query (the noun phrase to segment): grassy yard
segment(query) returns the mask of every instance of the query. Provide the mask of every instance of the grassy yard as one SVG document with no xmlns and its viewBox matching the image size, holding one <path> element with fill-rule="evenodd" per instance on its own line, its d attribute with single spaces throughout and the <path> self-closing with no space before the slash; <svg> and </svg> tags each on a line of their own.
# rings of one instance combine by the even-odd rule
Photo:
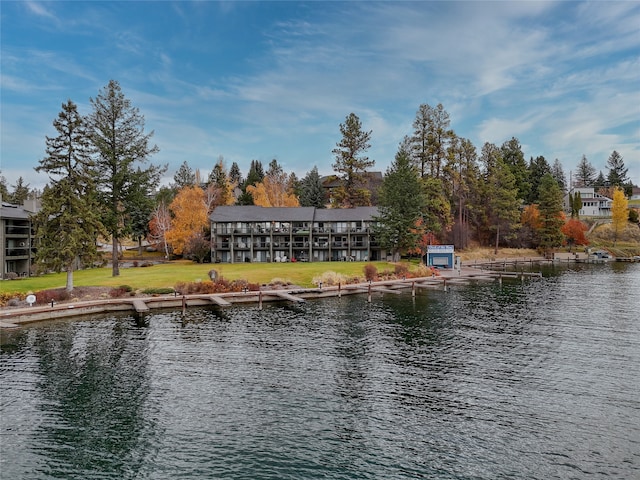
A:
<svg viewBox="0 0 640 480">
<path fill-rule="evenodd" d="M 305 287 L 313 287 L 312 279 L 327 271 L 332 271 L 351 277 L 363 277 L 363 268 L 367 263 L 361 262 L 264 263 L 254 264 L 249 263 L 239 264 L 196 264 L 190 261 L 175 261 L 165 264 L 159 264 L 149 267 L 120 268 L 120 276 L 113 278 L 111 268 L 98 268 L 74 272 L 74 286 L 111 286 L 130 285 L 134 290 L 158 287 L 173 287 L 180 281 L 190 282 L 208 279 L 208 270 L 215 269 L 219 275 L 228 280 L 244 279 L 251 283 L 265 284 L 277 279 Z M 0 292 L 24 293 L 64 287 L 66 283 L 66 273 L 60 273 L 9 281 L 0 281 Z M 394 265 L 386 262 L 373 262 L 379 272 L 394 269 Z"/>
</svg>

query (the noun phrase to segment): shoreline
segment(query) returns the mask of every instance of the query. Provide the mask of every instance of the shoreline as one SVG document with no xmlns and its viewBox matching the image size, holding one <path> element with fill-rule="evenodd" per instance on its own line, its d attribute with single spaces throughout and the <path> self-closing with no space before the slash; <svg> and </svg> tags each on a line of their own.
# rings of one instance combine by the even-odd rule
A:
<svg viewBox="0 0 640 480">
<path fill-rule="evenodd" d="M 60 319 L 115 312 L 128 312 L 143 316 L 152 310 L 169 309 L 185 309 L 191 307 L 214 306 L 222 308 L 240 304 L 258 304 L 260 309 L 264 303 L 281 301 L 299 303 L 310 300 L 356 294 L 367 295 L 370 303 L 372 294 L 400 294 L 410 290 L 414 296 L 419 289 L 440 289 L 446 291 L 448 286 L 468 284 L 472 281 L 500 281 L 504 278 L 520 278 L 523 283 L 525 278 L 538 278 L 543 275 L 538 272 L 510 272 L 485 270 L 480 262 L 473 266 L 462 265 L 461 269 L 444 269 L 438 271 L 439 275 L 435 276 L 377 281 L 333 286 L 323 286 L 311 288 L 292 287 L 288 288 L 213 294 L 201 294 L 181 295 L 177 293 L 157 296 L 91 300 L 78 302 L 39 306 L 21 307 L 0 311 L 0 331 L 14 330 L 30 324 Z M 522 265 L 540 263 L 540 260 L 521 260 L 511 259 L 511 263 Z"/>
</svg>

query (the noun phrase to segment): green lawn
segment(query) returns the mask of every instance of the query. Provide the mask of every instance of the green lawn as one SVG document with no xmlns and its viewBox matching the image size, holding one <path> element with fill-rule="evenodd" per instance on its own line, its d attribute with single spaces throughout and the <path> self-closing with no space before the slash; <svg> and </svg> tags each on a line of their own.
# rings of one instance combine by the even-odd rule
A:
<svg viewBox="0 0 640 480">
<path fill-rule="evenodd" d="M 170 263 L 156 265 L 149 267 L 121 268 L 119 277 L 113 277 L 111 268 L 101 268 L 78 271 L 74 272 L 74 286 L 113 286 L 128 285 L 135 289 L 143 289 L 157 287 L 173 287 L 180 281 L 190 282 L 208 279 L 209 270 L 214 269 L 227 280 L 244 279 L 251 283 L 265 284 L 276 278 L 305 287 L 311 287 L 313 278 L 327 271 L 332 271 L 348 276 L 363 276 L 363 268 L 367 263 L 361 262 L 264 263 L 224 264 L 195 264 L 189 261 L 174 261 Z M 9 281 L 0 281 L 0 292 L 10 292 L 23 293 L 63 287 L 66 285 L 66 273 L 60 273 Z M 393 270 L 393 265 L 386 262 L 372 262 L 380 272 L 387 269 Z"/>
</svg>

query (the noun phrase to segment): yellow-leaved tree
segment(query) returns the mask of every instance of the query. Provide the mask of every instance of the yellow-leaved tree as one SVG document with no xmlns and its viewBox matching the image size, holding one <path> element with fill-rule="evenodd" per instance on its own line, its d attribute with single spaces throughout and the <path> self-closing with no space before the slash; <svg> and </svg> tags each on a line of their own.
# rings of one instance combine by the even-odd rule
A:
<svg viewBox="0 0 640 480">
<path fill-rule="evenodd" d="M 205 200 L 205 192 L 198 186 L 188 186 L 181 189 L 176 196 L 169 207 L 173 217 L 171 221 L 171 227 L 165 235 L 166 242 L 171 245 L 174 253 L 178 255 L 183 255 L 186 246 L 192 238 L 202 235 L 208 224 L 207 207 Z"/>
<path fill-rule="evenodd" d="M 257 183 L 255 186 L 249 185 L 246 189 L 252 196 L 255 205 L 266 207 L 296 207 L 300 206 L 298 197 L 294 193 L 288 177 L 277 164 L 274 159 L 270 165 L 270 169 L 261 182 Z"/>
<path fill-rule="evenodd" d="M 619 235 L 624 229 L 628 221 L 628 200 L 625 195 L 623 190 L 619 187 L 615 187 L 612 200 L 612 227 L 614 235 L 614 247 Z"/>
</svg>

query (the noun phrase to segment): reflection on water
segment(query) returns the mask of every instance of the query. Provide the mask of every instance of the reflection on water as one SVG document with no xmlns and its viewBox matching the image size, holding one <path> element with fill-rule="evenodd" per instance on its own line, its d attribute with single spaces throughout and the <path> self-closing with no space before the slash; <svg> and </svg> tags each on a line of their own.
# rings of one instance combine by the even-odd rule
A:
<svg viewBox="0 0 640 480">
<path fill-rule="evenodd" d="M 0 479 L 161 478 L 337 478 L 640 478 L 640 402 L 636 394 L 640 379 L 639 265 L 611 264 L 548 268 L 542 280 L 496 284 L 481 284 L 416 294 L 374 296 L 371 305 L 361 296 L 296 304 L 270 305 L 261 311 L 254 307 L 193 309 L 183 319 L 179 312 L 153 313 L 141 322 L 127 316 L 98 318 L 30 327 L 3 339 L 0 361 L 1 400 Z"/>
</svg>

